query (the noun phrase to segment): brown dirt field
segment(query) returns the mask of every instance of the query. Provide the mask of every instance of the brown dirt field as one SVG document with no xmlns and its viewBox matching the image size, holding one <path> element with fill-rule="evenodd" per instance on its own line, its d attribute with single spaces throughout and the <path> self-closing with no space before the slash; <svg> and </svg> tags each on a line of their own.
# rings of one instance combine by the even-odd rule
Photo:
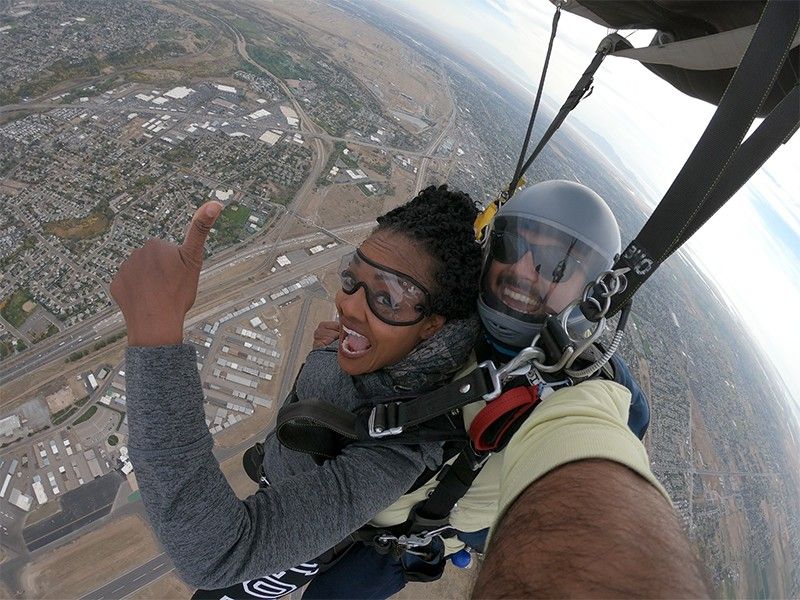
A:
<svg viewBox="0 0 800 600">
<path fill-rule="evenodd" d="M 160 578 L 149 585 L 139 590 L 126 598 L 133 600 L 184 600 L 191 597 L 195 588 L 189 588 L 173 571 Z"/>
<path fill-rule="evenodd" d="M 323 49 L 364 83 L 366 87 L 390 108 L 404 110 L 435 120 L 442 118 L 451 110 L 450 100 L 441 91 L 439 68 L 408 46 L 361 20 L 345 13 L 317 3 L 295 1 L 291 3 L 251 4 L 305 32 L 309 41 Z M 400 96 L 400 91 L 414 99 L 410 101 Z"/>
<path fill-rule="evenodd" d="M 76 399 L 74 390 L 71 385 L 67 385 L 56 392 L 56 393 L 48 395 L 45 400 L 51 413 L 55 413 L 69 406 Z M 73 378 L 74 383 L 82 384 Z"/>
<path fill-rule="evenodd" d="M 281 235 L 282 240 L 290 239 L 296 237 L 304 236 L 309 234 L 318 233 L 318 229 L 314 227 L 296 219 L 292 219 L 288 224 L 286 228 Z M 326 227 L 332 227 L 334 224 L 319 219 L 318 222 Z M 302 210 L 303 214 L 310 214 L 306 210 Z"/>
<path fill-rule="evenodd" d="M 70 239 L 79 240 L 93 238 L 103 233 L 108 230 L 110 224 L 108 218 L 102 213 L 96 212 L 92 212 L 84 218 L 80 219 L 68 219 L 46 223 L 44 225 L 45 231 L 62 239 Z"/>
<path fill-rule="evenodd" d="M 19 378 L 2 386 L 2 393 L 0 397 L 0 408 L 7 410 L 49 389 L 55 391 L 69 382 L 76 379 L 76 375 L 95 365 L 105 363 L 116 365 L 123 359 L 126 342 L 126 337 L 117 342 L 109 345 L 97 352 L 91 353 L 78 361 L 65 364 L 59 361 L 54 362 L 45 367 L 36 370 L 24 377 Z"/>
<path fill-rule="evenodd" d="M 372 220 L 383 213 L 383 200 L 381 196 L 365 197 L 356 185 L 348 184 L 334 184 L 331 188 L 318 210 L 318 221 L 328 227 L 333 227 Z"/>
<path fill-rule="evenodd" d="M 21 582 L 27 598 L 73 598 L 78 597 L 127 572 L 131 567 L 145 562 L 156 555 L 160 550 L 155 538 L 149 527 L 140 516 L 129 516 L 111 523 L 87 534 L 64 546 L 47 553 L 40 558 L 26 565 L 22 573 Z M 88 570 L 85 565 L 93 565 Z"/>
<path fill-rule="evenodd" d="M 222 462 L 220 466 L 223 473 L 237 496 L 242 499 L 254 493 L 258 487 L 247 475 L 242 465 L 242 452 Z"/>
</svg>

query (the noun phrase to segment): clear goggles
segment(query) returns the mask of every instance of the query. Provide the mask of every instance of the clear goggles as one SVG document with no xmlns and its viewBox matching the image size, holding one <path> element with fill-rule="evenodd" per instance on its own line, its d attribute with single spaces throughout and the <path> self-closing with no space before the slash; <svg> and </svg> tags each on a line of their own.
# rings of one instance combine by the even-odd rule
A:
<svg viewBox="0 0 800 600">
<path fill-rule="evenodd" d="M 425 287 L 409 276 L 374 262 L 357 250 L 342 258 L 339 271 L 342 289 L 345 294 L 353 295 L 359 288 L 363 288 L 369 308 L 378 319 L 390 325 L 411 325 L 416 324 L 431 313 L 431 296 Z"/>
</svg>

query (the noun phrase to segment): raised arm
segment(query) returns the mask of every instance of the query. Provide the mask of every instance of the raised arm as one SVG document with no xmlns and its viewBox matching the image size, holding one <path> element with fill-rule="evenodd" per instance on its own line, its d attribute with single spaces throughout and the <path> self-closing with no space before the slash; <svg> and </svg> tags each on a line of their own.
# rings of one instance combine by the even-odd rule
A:
<svg viewBox="0 0 800 600">
<path fill-rule="evenodd" d="M 312 560 L 362 525 L 401 496 L 425 469 L 423 453 L 409 447 L 372 447 L 350 446 L 336 459 L 239 500 L 229 486 L 212 452 L 213 442 L 204 422 L 203 396 L 193 347 L 186 345 L 151 348 L 128 348 L 126 370 L 130 436 L 130 452 L 144 503 L 156 533 L 187 584 L 212 590 L 275 572 Z"/>
</svg>

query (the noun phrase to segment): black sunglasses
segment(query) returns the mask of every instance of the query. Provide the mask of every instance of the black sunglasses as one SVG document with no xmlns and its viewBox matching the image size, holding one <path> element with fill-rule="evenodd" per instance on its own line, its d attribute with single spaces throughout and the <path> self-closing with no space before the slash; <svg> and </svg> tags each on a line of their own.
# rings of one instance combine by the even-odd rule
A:
<svg viewBox="0 0 800 600">
<path fill-rule="evenodd" d="M 581 260 L 572 254 L 575 246 L 575 240 L 567 247 L 560 245 L 542 245 L 529 242 L 522 237 L 512 233 L 493 230 L 490 236 L 490 255 L 493 260 L 505 264 L 515 264 L 529 252 L 537 273 L 549 281 L 557 283 L 571 278 L 581 264 Z"/>
</svg>

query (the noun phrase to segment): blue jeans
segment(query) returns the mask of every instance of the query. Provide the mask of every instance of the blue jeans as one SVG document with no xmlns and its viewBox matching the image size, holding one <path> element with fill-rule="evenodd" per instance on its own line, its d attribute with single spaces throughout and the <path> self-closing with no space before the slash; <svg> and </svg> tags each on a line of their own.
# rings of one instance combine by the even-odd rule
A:
<svg viewBox="0 0 800 600">
<path fill-rule="evenodd" d="M 427 567 L 432 567 L 447 559 L 443 556 L 443 545 L 439 539 L 435 551 L 439 555 L 432 561 L 424 561 L 416 555 L 405 553 L 400 560 L 391 554 L 381 555 L 372 548 L 359 543 L 354 545 L 332 568 L 317 575 L 306 588 L 303 595 L 303 600 L 344 600 L 348 599 L 369 600 L 382 600 L 389 597 L 403 589 L 407 583 L 406 569 L 414 570 Z M 472 548 L 482 552 L 489 529 L 485 529 L 477 532 L 457 534 L 459 538 Z"/>
</svg>

